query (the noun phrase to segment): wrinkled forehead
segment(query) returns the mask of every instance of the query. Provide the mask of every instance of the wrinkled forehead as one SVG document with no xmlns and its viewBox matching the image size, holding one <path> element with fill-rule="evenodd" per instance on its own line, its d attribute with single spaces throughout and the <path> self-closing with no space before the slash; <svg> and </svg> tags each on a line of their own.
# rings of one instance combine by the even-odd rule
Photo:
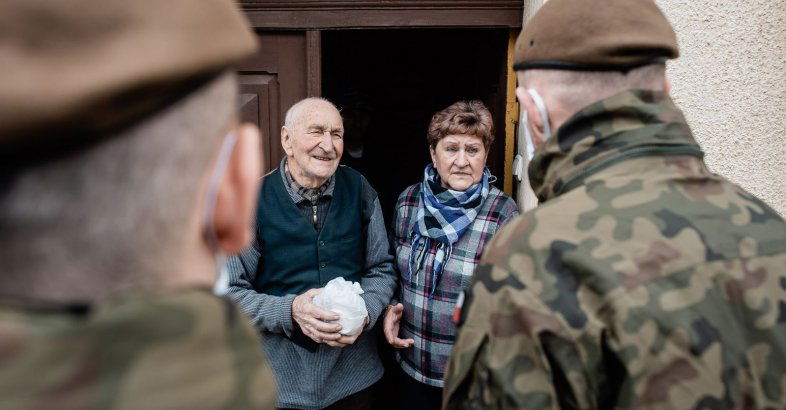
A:
<svg viewBox="0 0 786 410">
<path fill-rule="evenodd" d="M 338 110 L 331 105 L 327 103 L 319 101 L 315 101 L 309 103 L 303 107 L 300 114 L 295 122 L 297 127 L 304 129 L 315 127 L 343 130 L 343 120 Z"/>
</svg>

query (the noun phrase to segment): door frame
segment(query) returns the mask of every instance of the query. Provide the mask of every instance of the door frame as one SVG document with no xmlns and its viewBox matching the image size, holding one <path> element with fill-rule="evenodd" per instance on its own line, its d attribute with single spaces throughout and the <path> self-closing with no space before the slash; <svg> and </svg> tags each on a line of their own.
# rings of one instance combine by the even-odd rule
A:
<svg viewBox="0 0 786 410">
<path fill-rule="evenodd" d="M 340 1 L 326 0 L 298 0 L 289 2 L 262 0 L 241 0 L 239 3 L 254 28 L 298 30 L 369 28 L 420 28 L 427 27 L 460 28 L 480 27 L 495 28 L 521 28 L 525 0 L 344 0 Z"/>
<path fill-rule="evenodd" d="M 502 107 L 505 107 L 504 122 L 505 133 L 497 144 L 504 144 L 502 165 L 504 172 L 501 176 L 503 190 L 509 194 L 513 194 L 512 163 L 515 147 L 515 132 L 518 120 L 518 107 L 515 101 L 515 75 L 510 68 L 510 60 L 516 32 L 521 29 L 523 17 L 529 3 L 541 0 L 326 0 L 297 0 L 288 2 L 273 0 L 239 0 L 239 4 L 254 29 L 262 31 L 290 31 L 305 32 L 305 89 L 296 93 L 306 92 L 300 97 L 322 96 L 322 79 L 321 32 L 325 30 L 372 29 L 450 28 L 457 29 L 488 28 L 505 28 L 511 31 L 511 39 L 508 44 L 507 69 L 500 77 L 500 88 L 506 91 Z M 281 98 L 287 100 L 295 97 L 285 96 Z"/>
</svg>

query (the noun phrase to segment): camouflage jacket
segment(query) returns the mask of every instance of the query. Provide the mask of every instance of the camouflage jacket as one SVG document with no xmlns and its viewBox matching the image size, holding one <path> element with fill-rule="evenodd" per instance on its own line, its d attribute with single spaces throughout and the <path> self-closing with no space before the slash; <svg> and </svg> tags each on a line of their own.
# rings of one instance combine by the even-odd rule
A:
<svg viewBox="0 0 786 410">
<path fill-rule="evenodd" d="M 449 362 L 444 395 L 446 408 L 577 408 L 582 409 L 649 408 L 657 409 L 786 408 L 786 224 L 773 210 L 752 195 L 709 171 L 681 113 L 665 94 L 632 89 L 594 104 L 573 116 L 540 150 L 530 166 L 533 187 L 544 204 L 508 224 L 488 245 L 464 305 L 458 339 Z"/>
<path fill-rule="evenodd" d="M 176 293 L 130 295 L 86 309 L 52 310 L 21 308 L 0 304 L 0 408 L 5 409 L 108 409 L 227 409 L 274 408 L 275 383 L 260 351 L 258 335 L 234 304 L 202 290 L 187 290 Z"/>
</svg>

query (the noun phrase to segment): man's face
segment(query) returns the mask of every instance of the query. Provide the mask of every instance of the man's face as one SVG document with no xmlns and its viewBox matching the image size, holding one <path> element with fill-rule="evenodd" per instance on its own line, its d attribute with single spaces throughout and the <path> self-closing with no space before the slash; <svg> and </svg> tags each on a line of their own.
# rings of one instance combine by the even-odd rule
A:
<svg viewBox="0 0 786 410">
<path fill-rule="evenodd" d="M 292 130 L 285 128 L 282 142 L 289 159 L 288 164 L 290 171 L 298 183 L 308 188 L 314 188 L 323 184 L 335 171 L 338 166 L 343 150 L 343 136 L 344 132 L 342 119 L 338 111 L 326 102 L 314 101 L 303 107 L 301 113 Z"/>
</svg>

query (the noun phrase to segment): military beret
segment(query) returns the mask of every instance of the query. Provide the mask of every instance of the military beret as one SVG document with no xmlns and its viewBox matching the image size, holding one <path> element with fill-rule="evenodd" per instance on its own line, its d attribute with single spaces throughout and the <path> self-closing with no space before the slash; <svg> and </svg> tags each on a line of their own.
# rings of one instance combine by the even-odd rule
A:
<svg viewBox="0 0 786 410">
<path fill-rule="evenodd" d="M 637 67 L 678 57 L 679 52 L 675 32 L 653 0 L 548 0 L 522 30 L 516 42 L 514 54 L 514 70 L 541 69 L 554 69 L 600 71 L 627 71 Z"/>
<path fill-rule="evenodd" d="M 0 151 L 5 155 L 33 147 L 76 146 L 109 130 L 129 124 L 153 113 L 189 92 L 256 50 L 256 38 L 233 0 L 129 0 L 119 1 L 97 0 L 2 0 L 0 4 L 0 141 Z"/>
</svg>

